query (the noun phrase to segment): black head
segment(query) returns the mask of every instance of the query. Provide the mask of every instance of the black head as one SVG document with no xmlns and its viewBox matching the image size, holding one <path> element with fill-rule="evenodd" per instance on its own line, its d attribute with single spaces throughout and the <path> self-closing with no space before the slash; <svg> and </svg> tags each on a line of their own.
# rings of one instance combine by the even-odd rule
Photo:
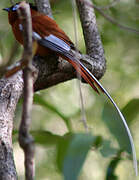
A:
<svg viewBox="0 0 139 180">
<path fill-rule="evenodd" d="M 8 12 L 13 11 L 13 12 L 17 10 L 19 7 L 19 3 L 16 3 L 16 4 L 8 8 L 4 8 L 3 10 L 8 11 Z"/>
<path fill-rule="evenodd" d="M 8 8 L 6 8 L 2 9 L 8 12 L 12 12 L 17 11 L 20 6 L 19 4 L 21 3 L 16 3 L 16 4 Z M 35 6 L 31 3 L 29 3 L 31 9 L 37 10 L 37 7 Z"/>
</svg>

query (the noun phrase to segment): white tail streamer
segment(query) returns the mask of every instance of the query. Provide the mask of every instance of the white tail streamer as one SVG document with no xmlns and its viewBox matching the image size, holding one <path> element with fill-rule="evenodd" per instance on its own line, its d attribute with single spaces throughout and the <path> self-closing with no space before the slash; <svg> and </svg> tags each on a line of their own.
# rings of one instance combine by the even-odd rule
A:
<svg viewBox="0 0 139 180">
<path fill-rule="evenodd" d="M 83 64 L 78 61 L 76 61 L 77 64 L 80 69 L 80 65 L 87 71 L 89 75 L 93 78 L 96 83 L 96 85 L 98 85 L 102 90 L 111 102 L 116 109 L 116 110 L 118 113 L 121 119 L 126 130 L 127 134 L 129 138 L 130 143 L 132 151 L 133 160 L 133 164 L 135 171 L 136 176 L 138 176 L 138 170 L 136 154 L 134 143 L 130 130 L 123 115 L 115 102 L 107 91 L 95 77 Z M 77 31 L 77 22 L 76 5 L 75 0 L 71 0 L 72 4 L 74 19 L 74 25 L 75 39 L 75 43 L 77 48 L 77 41 L 78 43 L 77 38 L 78 40 Z M 81 84 L 79 84 L 79 86 L 81 102 L 82 118 L 85 119 L 85 122 L 84 122 L 86 125 L 86 119 L 84 107 L 82 94 L 81 89 Z M 78 75 L 78 78 L 81 79 L 81 76 Z"/>
<path fill-rule="evenodd" d="M 86 67 L 82 64 L 83 67 L 94 80 L 95 80 L 97 86 L 97 84 L 98 84 L 104 92 L 105 94 L 114 106 L 116 109 L 123 123 L 128 135 L 130 141 L 132 152 L 133 160 L 133 164 L 135 171 L 136 176 L 138 176 L 138 168 L 137 163 L 136 152 L 133 139 L 129 128 L 123 115 L 115 102 L 107 91 L 95 77 Z"/>
</svg>

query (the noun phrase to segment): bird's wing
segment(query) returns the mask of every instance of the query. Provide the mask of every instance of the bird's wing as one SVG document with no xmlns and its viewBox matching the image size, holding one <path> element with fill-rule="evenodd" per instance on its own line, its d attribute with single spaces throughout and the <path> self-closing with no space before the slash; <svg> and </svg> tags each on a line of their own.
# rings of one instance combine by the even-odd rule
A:
<svg viewBox="0 0 139 180">
<path fill-rule="evenodd" d="M 34 15 L 34 19 L 32 14 L 32 18 L 33 30 L 37 33 L 42 37 L 43 37 L 43 38 L 52 34 L 53 35 L 57 37 L 65 42 L 69 45 L 74 49 L 74 45 L 70 39 L 66 34 L 57 24 L 54 20 L 47 16 L 43 15 L 38 14 L 40 15 L 38 16 Z"/>
</svg>

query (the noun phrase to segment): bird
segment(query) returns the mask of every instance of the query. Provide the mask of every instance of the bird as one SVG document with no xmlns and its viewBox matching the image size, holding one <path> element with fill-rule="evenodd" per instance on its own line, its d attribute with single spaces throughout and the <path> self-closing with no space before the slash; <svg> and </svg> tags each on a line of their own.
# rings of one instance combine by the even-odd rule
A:
<svg viewBox="0 0 139 180">
<path fill-rule="evenodd" d="M 38 46 L 37 51 L 36 49 L 35 55 L 39 55 L 43 57 L 47 56 L 49 54 L 54 53 L 59 56 L 63 58 L 69 62 L 81 76 L 98 94 L 99 90 L 104 93 L 111 102 L 115 108 L 119 115 L 122 121 L 128 135 L 132 151 L 134 168 L 137 176 L 138 172 L 137 165 L 136 153 L 133 139 L 129 128 L 123 115 L 115 102 L 108 92 L 101 84 L 93 74 L 76 58 L 74 53 L 72 52 L 74 51 L 78 51 L 71 40 L 70 39 L 66 34 L 58 25 L 53 19 L 45 15 L 38 12 L 37 7 L 30 3 L 29 4 L 31 12 L 32 22 L 32 29 L 33 31 L 32 36 L 33 40 L 37 42 Z M 20 7 L 20 3 L 16 3 L 16 4 L 8 8 L 6 8 L 2 9 L 8 12 L 8 15 L 9 23 L 12 27 L 12 30 L 15 37 L 18 42 L 23 45 L 23 39 L 22 35 L 23 29 L 20 19 L 17 12 Z"/>
<path fill-rule="evenodd" d="M 75 53 L 78 51 L 74 44 L 71 40 L 66 34 L 58 25 L 53 19 L 48 16 L 38 12 L 37 7 L 35 6 L 31 3 L 29 3 L 30 8 L 31 12 L 32 22 L 32 28 L 33 32 L 32 35 L 33 40 L 37 41 L 38 46 L 37 47 L 37 51 L 36 49 L 35 55 L 39 55 L 42 57 L 44 57 L 50 54 L 54 53 L 59 56 L 68 61 L 75 69 L 87 83 L 89 83 L 92 88 L 98 93 L 99 93 L 98 89 L 102 91 L 103 93 L 103 90 L 94 77 L 90 71 L 84 66 L 82 62 L 78 60 L 75 56 Z M 20 18 L 19 18 L 17 10 L 19 9 L 20 5 L 20 3 L 16 3 L 16 4 L 8 8 L 6 8 L 2 9 L 8 12 L 9 25 L 10 24 L 11 25 L 13 33 L 17 41 L 22 45 L 23 45 L 23 38 L 22 33 L 23 29 Z"/>
</svg>

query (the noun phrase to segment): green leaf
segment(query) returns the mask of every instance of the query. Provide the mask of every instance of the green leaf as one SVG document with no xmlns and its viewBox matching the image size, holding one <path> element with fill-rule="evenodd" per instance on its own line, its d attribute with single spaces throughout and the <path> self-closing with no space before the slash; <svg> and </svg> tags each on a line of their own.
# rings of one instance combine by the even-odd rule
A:
<svg viewBox="0 0 139 180">
<path fill-rule="evenodd" d="M 110 104 L 106 103 L 104 106 L 102 114 L 102 118 L 112 135 L 115 137 L 120 147 L 120 149 L 127 151 L 129 153 L 133 152 L 131 150 L 131 148 L 129 138 L 126 130 L 123 124 L 121 119 L 116 111 Z"/>
<path fill-rule="evenodd" d="M 38 130 L 40 131 L 31 131 L 32 136 L 34 137 L 35 143 L 45 146 L 56 145 L 61 140 L 62 136 L 56 135 L 48 131 Z"/>
<path fill-rule="evenodd" d="M 112 141 L 107 140 L 103 140 L 102 147 L 100 149 L 100 153 L 101 153 L 103 157 L 110 157 L 117 154 L 118 150 L 118 149 L 112 147 L 111 142 Z"/>
<path fill-rule="evenodd" d="M 97 140 L 97 138 L 92 136 L 91 134 L 66 134 L 68 135 L 64 136 L 58 146 L 57 161 L 58 166 L 60 170 L 63 174 L 64 176 L 64 180 L 77 180 L 78 177 L 82 167 L 84 163 L 88 152 L 92 146 L 98 144 L 99 140 Z"/>
<path fill-rule="evenodd" d="M 125 116 L 127 120 L 128 124 L 129 124 L 137 117 L 138 113 L 139 109 L 138 111 L 139 107 L 139 99 L 132 99 L 132 100 L 128 102 L 124 108 L 123 107 L 122 112 Z"/>
<path fill-rule="evenodd" d="M 72 130 L 70 119 L 57 109 L 58 108 L 44 100 L 44 98 L 37 94 L 35 94 L 34 97 L 34 103 L 38 104 L 42 106 L 47 109 L 48 109 L 53 112 L 55 113 L 63 119 L 69 131 L 73 131 Z"/>
<path fill-rule="evenodd" d="M 38 130 L 34 131 L 30 131 L 30 132 L 34 139 L 35 143 L 39 144 L 40 145 L 46 146 L 55 145 L 59 143 L 59 142 L 62 138 L 62 136 L 56 135 L 48 131 L 41 130 Z M 14 143 L 18 141 L 18 132 L 19 131 L 15 130 L 13 132 L 13 141 Z"/>
</svg>

